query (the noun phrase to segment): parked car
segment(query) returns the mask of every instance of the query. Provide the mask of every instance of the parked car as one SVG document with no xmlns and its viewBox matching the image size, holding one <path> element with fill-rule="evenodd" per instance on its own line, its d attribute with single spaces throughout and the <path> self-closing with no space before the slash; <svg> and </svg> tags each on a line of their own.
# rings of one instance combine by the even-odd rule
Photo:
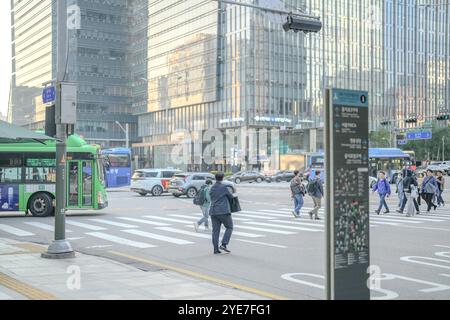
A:
<svg viewBox="0 0 450 320">
<path fill-rule="evenodd" d="M 227 178 L 228 181 L 231 181 L 237 184 L 239 184 L 242 182 L 255 182 L 260 183 L 266 180 L 265 176 L 255 171 L 243 171 L 235 174 Z"/>
<path fill-rule="evenodd" d="M 450 177 L 450 162 L 446 161 L 442 161 L 444 162 L 434 162 L 430 164 L 427 168 L 427 169 L 431 169 L 434 171 L 440 170 L 444 172 L 442 173 L 449 175 Z"/>
<path fill-rule="evenodd" d="M 267 178 L 267 181 L 270 182 L 283 182 L 281 181 L 290 182 L 295 176 L 294 171 L 280 171 L 275 174 Z"/>
<path fill-rule="evenodd" d="M 189 198 L 194 198 L 203 185 L 205 185 L 207 180 L 211 180 L 215 184 L 215 176 L 209 173 L 177 173 L 170 181 L 168 189 L 168 192 L 175 196 L 175 197 L 186 196 Z M 231 193 L 236 193 L 237 191 L 233 183 L 229 181 L 224 181 L 223 183 L 228 186 Z"/>
<path fill-rule="evenodd" d="M 148 194 L 155 196 L 160 196 L 164 193 L 168 192 L 169 183 L 175 174 L 182 172 L 180 170 L 170 169 L 142 169 L 135 172 L 132 178 L 131 187 L 131 191 L 140 194 L 141 196 L 145 196 Z"/>
</svg>

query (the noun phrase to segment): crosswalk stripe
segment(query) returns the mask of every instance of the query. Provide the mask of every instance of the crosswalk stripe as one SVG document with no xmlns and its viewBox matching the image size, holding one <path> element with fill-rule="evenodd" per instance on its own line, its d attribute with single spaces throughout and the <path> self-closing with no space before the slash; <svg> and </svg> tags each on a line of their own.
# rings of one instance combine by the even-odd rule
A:
<svg viewBox="0 0 450 320">
<path fill-rule="evenodd" d="M 202 234 L 194 232 L 187 231 L 170 227 L 158 227 L 155 229 L 168 232 L 181 234 L 195 237 L 207 239 L 211 239 L 211 235 Z"/>
<path fill-rule="evenodd" d="M 264 237 L 264 235 L 250 233 L 240 232 L 233 230 L 233 234 L 239 236 L 251 238 L 257 238 Z M 185 227 L 189 228 L 193 228 L 193 225 L 186 225 Z M 221 232 L 222 234 L 226 231 L 225 230 L 224 228 L 221 228 Z"/>
<path fill-rule="evenodd" d="M 427 217 L 435 217 L 440 219 L 449 220 L 450 220 L 450 216 L 446 214 L 440 215 L 442 214 L 437 214 L 429 213 L 431 214 L 422 215 L 420 216 Z"/>
<path fill-rule="evenodd" d="M 243 211 L 238 213 L 237 213 L 232 217 L 236 216 L 241 217 L 246 217 L 255 219 L 270 220 L 274 218 L 272 217 L 265 216 L 260 213 L 254 214 L 247 214 L 247 213 Z"/>
<path fill-rule="evenodd" d="M 145 232 L 140 230 L 135 230 L 131 229 L 133 230 L 122 230 L 122 232 L 124 232 L 135 235 L 160 241 L 167 242 L 179 245 L 183 245 L 194 244 L 194 242 L 189 241 L 176 238 L 168 237 L 165 236 L 152 233 Z"/>
<path fill-rule="evenodd" d="M 169 226 L 170 224 L 165 223 L 157 222 L 141 219 L 124 217 L 117 217 L 117 219 L 133 222 L 145 224 L 156 226 Z"/>
<path fill-rule="evenodd" d="M 434 222 L 441 222 L 445 221 L 437 218 L 423 218 L 419 216 L 410 217 L 404 216 L 406 215 L 398 216 L 393 216 L 385 215 L 382 217 L 405 218 L 409 220 L 423 221 Z"/>
<path fill-rule="evenodd" d="M 376 224 L 389 225 L 396 226 L 400 225 L 397 223 L 384 222 L 380 221 L 373 221 L 372 219 L 371 223 Z"/>
<path fill-rule="evenodd" d="M 66 224 L 79 227 L 85 229 L 93 231 L 101 231 L 106 230 L 105 228 L 92 225 L 79 222 L 73 221 L 66 221 Z"/>
<path fill-rule="evenodd" d="M 173 222 L 184 223 L 189 223 L 192 222 L 188 220 L 184 220 L 169 218 L 159 217 L 151 216 L 144 216 L 144 218 L 152 219 L 157 220 Z"/>
<path fill-rule="evenodd" d="M 323 232 L 323 230 L 317 229 L 308 228 L 291 226 L 287 226 L 275 224 L 262 223 L 256 222 L 248 222 L 245 224 L 249 224 L 258 226 L 269 227 L 273 227 L 282 229 L 297 230 L 301 231 L 318 232 Z"/>
<path fill-rule="evenodd" d="M 252 241 L 241 239 L 235 239 L 235 241 L 243 242 L 245 243 L 256 244 L 266 246 L 278 248 L 284 248 L 282 249 L 289 248 L 286 246 L 273 244 L 261 242 Z"/>
<path fill-rule="evenodd" d="M 387 218 L 375 216 L 370 216 L 370 220 L 375 221 L 380 221 L 391 222 L 389 221 L 396 222 L 405 223 L 416 224 L 420 224 L 423 222 L 417 221 L 408 221 L 406 216 L 404 220 L 403 220 L 392 218 Z"/>
<path fill-rule="evenodd" d="M 288 212 L 284 212 L 272 210 L 261 210 L 261 214 L 263 214 L 269 216 L 281 217 L 284 216 L 292 216 L 292 211 Z"/>
<path fill-rule="evenodd" d="M 99 232 L 94 232 L 90 233 L 86 233 L 88 235 L 108 241 L 114 243 L 118 244 L 125 245 L 142 249 L 153 248 L 157 247 L 156 246 L 149 244 L 141 242 L 134 241 L 127 239 L 107 234 Z"/>
<path fill-rule="evenodd" d="M 105 224 L 119 227 L 124 228 L 139 228 L 138 226 L 127 224 L 120 223 L 112 221 L 100 219 L 90 219 L 89 221 Z"/>
<path fill-rule="evenodd" d="M 242 229 L 246 229 L 250 230 L 259 231 L 265 232 L 278 234 L 289 235 L 296 234 L 295 232 L 285 231 L 271 229 L 255 227 L 247 226 L 245 226 L 240 225 L 234 228 Z"/>
<path fill-rule="evenodd" d="M 304 226 L 308 226 L 319 227 L 324 228 L 323 221 L 324 220 L 318 221 L 318 223 L 309 223 L 297 221 L 293 221 L 277 220 L 271 220 L 274 222 L 288 224 Z"/>
<path fill-rule="evenodd" d="M 200 216 L 197 212 L 196 216 L 190 216 L 174 214 L 169 215 L 169 216 L 174 217 L 190 219 L 195 220 L 200 220 L 201 214 Z M 233 220 L 240 221 L 251 221 L 250 219 L 238 218 L 236 218 L 233 214 Z"/>
<path fill-rule="evenodd" d="M 25 222 L 23 223 L 37 228 L 40 229 L 48 231 L 54 232 L 54 226 L 38 222 Z M 72 233 L 73 231 L 66 229 L 67 234 L 68 233 Z"/>
<path fill-rule="evenodd" d="M 0 224 L 0 230 L 17 236 L 24 237 L 29 236 L 33 236 L 36 235 L 30 232 L 13 227 L 8 225 Z"/>
</svg>

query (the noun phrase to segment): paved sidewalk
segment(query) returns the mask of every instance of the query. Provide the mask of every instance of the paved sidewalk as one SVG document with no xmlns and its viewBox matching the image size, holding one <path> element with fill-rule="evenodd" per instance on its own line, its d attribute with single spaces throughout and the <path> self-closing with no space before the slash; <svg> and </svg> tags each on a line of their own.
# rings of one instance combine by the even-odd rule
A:
<svg viewBox="0 0 450 320">
<path fill-rule="evenodd" d="M 48 260 L 40 258 L 40 252 L 44 251 L 46 247 L 28 243 L 24 243 L 0 238 L 0 300 L 15 300 L 19 299 L 40 300 L 174 300 L 182 299 L 191 300 L 242 300 L 259 300 L 266 299 L 261 296 L 189 277 L 176 272 L 158 269 L 147 271 L 143 271 L 131 266 L 108 259 L 76 253 L 76 259 L 60 260 Z"/>
</svg>

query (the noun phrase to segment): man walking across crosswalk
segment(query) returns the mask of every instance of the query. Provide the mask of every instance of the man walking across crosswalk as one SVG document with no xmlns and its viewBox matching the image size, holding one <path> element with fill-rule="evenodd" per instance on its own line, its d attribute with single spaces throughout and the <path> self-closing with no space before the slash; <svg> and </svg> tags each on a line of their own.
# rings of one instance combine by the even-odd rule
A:
<svg viewBox="0 0 450 320">
<path fill-rule="evenodd" d="M 323 184 L 321 178 L 321 172 L 317 171 L 319 172 L 316 172 L 316 176 L 308 183 L 307 190 L 308 193 L 311 197 L 313 201 L 314 205 L 314 209 L 309 213 L 311 220 L 313 219 L 313 215 L 315 220 L 320 220 L 318 213 L 321 207 L 321 201 L 323 197 L 324 193 L 323 188 Z"/>
<path fill-rule="evenodd" d="M 210 192 L 211 200 L 210 215 L 213 229 L 212 234 L 212 240 L 214 248 L 214 254 L 221 254 L 223 250 L 226 253 L 230 253 L 227 247 L 230 241 L 233 230 L 233 222 L 231 214 L 231 206 L 230 204 L 233 199 L 233 196 L 225 184 L 223 184 L 224 174 L 219 172 L 215 177 L 217 182 L 212 187 Z M 222 224 L 225 226 L 226 230 L 222 240 L 221 246 L 219 248 L 219 238 Z"/>
</svg>

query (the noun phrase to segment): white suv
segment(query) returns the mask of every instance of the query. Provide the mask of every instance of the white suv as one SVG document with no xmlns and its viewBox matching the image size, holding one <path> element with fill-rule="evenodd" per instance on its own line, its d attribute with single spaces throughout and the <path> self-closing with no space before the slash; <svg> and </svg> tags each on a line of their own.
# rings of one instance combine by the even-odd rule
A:
<svg viewBox="0 0 450 320">
<path fill-rule="evenodd" d="M 154 196 L 160 196 L 164 193 L 168 192 L 169 183 L 175 174 L 179 173 L 182 171 L 171 169 L 143 169 L 135 171 L 135 172 L 132 178 L 131 187 L 131 191 L 139 194 L 142 196 L 146 196 L 147 194 L 151 194 Z"/>
</svg>

